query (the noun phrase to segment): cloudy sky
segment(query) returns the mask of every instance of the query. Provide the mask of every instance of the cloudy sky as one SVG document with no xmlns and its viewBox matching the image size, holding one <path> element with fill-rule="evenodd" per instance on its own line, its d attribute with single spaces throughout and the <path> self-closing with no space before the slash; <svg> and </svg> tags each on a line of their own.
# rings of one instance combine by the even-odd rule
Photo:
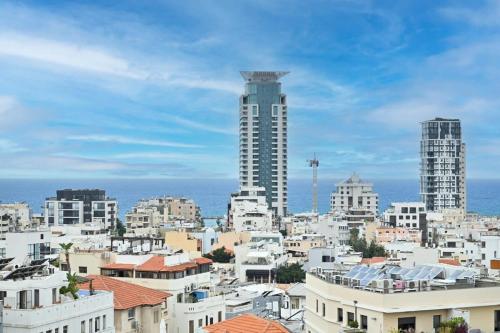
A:
<svg viewBox="0 0 500 333">
<path fill-rule="evenodd" d="M 283 79 L 283 91 L 289 95 L 289 175 L 295 178 L 310 177 L 306 162 L 315 151 L 320 159 L 320 172 L 323 177 L 342 178 L 355 171 L 368 178 L 416 178 L 418 174 L 419 122 L 436 116 L 461 118 L 467 150 L 468 175 L 472 178 L 499 178 L 496 168 L 500 163 L 500 1 L 445 2 L 441 1 L 184 1 L 101 1 L 99 6 L 89 2 L 25 1 L 1 1 L 0 9 L 0 178 L 150 177 L 236 178 L 238 171 L 238 96 L 244 87 L 239 70 L 288 70 L 292 73 Z"/>
</svg>

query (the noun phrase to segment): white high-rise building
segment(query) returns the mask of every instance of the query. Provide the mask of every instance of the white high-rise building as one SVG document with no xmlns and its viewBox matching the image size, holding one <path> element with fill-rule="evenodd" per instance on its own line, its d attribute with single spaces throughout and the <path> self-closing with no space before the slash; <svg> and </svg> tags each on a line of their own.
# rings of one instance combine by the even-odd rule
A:
<svg viewBox="0 0 500 333">
<path fill-rule="evenodd" d="M 438 212 L 444 209 L 457 208 L 466 211 L 465 156 L 465 143 L 462 142 L 462 137 L 460 120 L 456 119 L 451 119 L 435 118 L 434 120 L 424 121 L 422 124 L 422 134 L 420 154 L 421 158 L 420 191 L 422 200 L 425 204 L 428 211 L 433 212 Z"/>
<path fill-rule="evenodd" d="M 269 72 L 249 71 L 251 72 L 240 72 L 245 80 L 245 92 L 240 98 L 240 187 L 247 187 L 259 186 L 265 188 L 267 204 L 277 216 L 285 216 L 287 209 L 287 108 L 286 95 L 281 93 L 281 83 L 277 81 L 289 72 Z"/>
<path fill-rule="evenodd" d="M 378 194 L 373 191 L 373 184 L 365 181 L 361 180 L 357 174 L 353 172 L 353 175 L 348 179 L 337 184 L 336 187 L 336 192 L 331 193 L 331 211 L 341 212 L 360 211 L 366 211 L 371 213 L 376 216 L 378 211 Z"/>
</svg>

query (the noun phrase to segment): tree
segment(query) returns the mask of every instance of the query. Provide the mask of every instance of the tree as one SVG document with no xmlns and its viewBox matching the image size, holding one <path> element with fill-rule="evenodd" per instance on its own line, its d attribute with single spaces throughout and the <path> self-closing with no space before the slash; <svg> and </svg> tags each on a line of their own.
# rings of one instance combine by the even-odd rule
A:
<svg viewBox="0 0 500 333">
<path fill-rule="evenodd" d="M 73 245 L 73 243 L 69 242 L 71 243 L 61 243 L 59 244 L 62 250 L 64 251 L 65 255 L 66 262 L 68 269 L 68 273 L 71 274 L 70 257 L 69 252 L 71 248 Z"/>
<path fill-rule="evenodd" d="M 204 257 L 208 258 L 214 261 L 214 262 L 223 263 L 229 263 L 232 258 L 233 260 L 234 256 L 235 255 L 230 252 L 223 246 L 223 247 L 214 250 L 210 253 L 204 255 Z"/>
<path fill-rule="evenodd" d="M 277 269 L 276 279 L 278 283 L 292 283 L 303 282 L 305 278 L 305 273 L 300 264 L 296 263 L 286 266 L 282 266 Z"/>
<path fill-rule="evenodd" d="M 365 238 L 359 239 L 359 231 L 356 227 L 350 230 L 350 235 L 349 244 L 355 252 L 362 252 L 363 258 L 382 257 L 386 256 L 385 250 L 383 246 L 377 244 L 372 240 L 370 244 L 368 245 Z"/>
<path fill-rule="evenodd" d="M 121 237 L 126 233 L 126 229 L 124 225 L 123 224 L 120 219 L 117 219 L 115 230 L 116 234 Z"/>
<path fill-rule="evenodd" d="M 78 289 L 79 291 L 78 284 L 78 278 L 76 274 L 72 274 L 68 272 L 67 274 L 68 284 L 67 286 L 62 286 L 60 289 L 60 293 L 64 295 L 70 294 L 73 298 L 74 299 L 78 299 Z"/>
</svg>

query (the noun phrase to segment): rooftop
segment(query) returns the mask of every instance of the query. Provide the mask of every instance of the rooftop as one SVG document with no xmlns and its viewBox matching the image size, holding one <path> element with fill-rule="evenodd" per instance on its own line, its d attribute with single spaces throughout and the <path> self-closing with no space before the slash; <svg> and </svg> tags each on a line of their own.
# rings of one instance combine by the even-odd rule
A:
<svg viewBox="0 0 500 333">
<path fill-rule="evenodd" d="M 115 310 L 122 310 L 145 305 L 157 305 L 163 303 L 166 299 L 172 295 L 168 293 L 148 288 L 109 277 L 97 275 L 90 275 L 86 277 L 92 281 L 92 288 L 96 290 L 104 290 L 113 292 L 114 300 L 114 306 Z M 80 289 L 89 290 L 90 288 L 90 281 L 79 285 Z"/>
<path fill-rule="evenodd" d="M 208 333 L 289 333 L 289 331 L 282 325 L 279 322 L 270 320 L 264 319 L 252 314 L 244 314 L 222 322 L 204 327 L 204 331 Z"/>
<path fill-rule="evenodd" d="M 245 80 L 245 81 L 250 82 L 271 82 L 279 80 L 282 77 L 288 74 L 290 72 L 288 71 L 241 71 L 240 73 Z"/>
</svg>

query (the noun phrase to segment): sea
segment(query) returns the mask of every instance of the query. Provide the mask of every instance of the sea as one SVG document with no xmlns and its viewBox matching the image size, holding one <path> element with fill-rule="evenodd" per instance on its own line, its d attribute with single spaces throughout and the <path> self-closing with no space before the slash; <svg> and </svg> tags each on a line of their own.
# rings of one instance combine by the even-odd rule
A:
<svg viewBox="0 0 500 333">
<path fill-rule="evenodd" d="M 34 213 L 41 213 L 45 198 L 55 196 L 56 190 L 68 188 L 76 189 L 91 188 L 105 189 L 107 196 L 118 199 L 119 214 L 122 219 L 125 213 L 131 209 L 138 200 L 163 195 L 182 196 L 194 199 L 201 209 L 202 216 L 207 217 L 222 216 L 226 214 L 230 193 L 238 191 L 238 181 L 234 179 L 0 179 L 0 202 L 27 202 L 32 208 Z M 483 215 L 500 215 L 500 180 L 470 179 L 467 183 L 467 199 L 468 211 L 476 212 Z M 386 209 L 391 202 L 410 201 L 419 201 L 419 184 L 418 180 L 375 179 L 370 181 L 374 184 L 374 189 L 379 195 L 379 211 Z M 293 213 L 309 212 L 312 208 L 312 188 L 310 179 L 289 179 L 288 191 L 289 211 Z M 318 180 L 318 209 L 321 214 L 329 211 L 329 198 L 338 180 Z"/>
</svg>

